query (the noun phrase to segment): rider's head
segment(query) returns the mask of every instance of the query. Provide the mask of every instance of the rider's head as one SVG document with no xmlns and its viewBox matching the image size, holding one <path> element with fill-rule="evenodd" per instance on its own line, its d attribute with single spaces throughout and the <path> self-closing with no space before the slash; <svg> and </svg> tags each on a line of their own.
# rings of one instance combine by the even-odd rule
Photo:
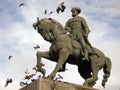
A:
<svg viewBox="0 0 120 90">
<path fill-rule="evenodd" d="M 77 16 L 81 11 L 82 10 L 78 7 L 74 7 L 71 9 L 72 15 L 73 17 Z"/>
</svg>

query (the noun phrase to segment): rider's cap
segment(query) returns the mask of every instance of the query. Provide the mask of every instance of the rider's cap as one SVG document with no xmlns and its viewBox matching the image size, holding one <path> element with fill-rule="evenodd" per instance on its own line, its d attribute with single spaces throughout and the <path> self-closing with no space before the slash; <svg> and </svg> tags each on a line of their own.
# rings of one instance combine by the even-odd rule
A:
<svg viewBox="0 0 120 90">
<path fill-rule="evenodd" d="M 79 14 L 81 11 L 82 10 L 78 7 L 74 7 L 71 9 L 71 13 L 73 10 L 77 10 Z"/>
</svg>

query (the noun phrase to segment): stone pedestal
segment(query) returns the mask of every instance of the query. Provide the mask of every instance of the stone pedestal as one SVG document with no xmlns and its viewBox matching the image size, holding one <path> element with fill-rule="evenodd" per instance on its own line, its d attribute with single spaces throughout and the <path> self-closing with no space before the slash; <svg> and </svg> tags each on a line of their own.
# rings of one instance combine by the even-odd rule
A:
<svg viewBox="0 0 120 90">
<path fill-rule="evenodd" d="M 34 81 L 30 84 L 18 90 L 98 90 L 96 89 L 90 88 L 81 86 L 81 85 L 74 84 L 65 82 L 56 81 L 47 79 L 39 78 L 38 80 Z"/>
</svg>

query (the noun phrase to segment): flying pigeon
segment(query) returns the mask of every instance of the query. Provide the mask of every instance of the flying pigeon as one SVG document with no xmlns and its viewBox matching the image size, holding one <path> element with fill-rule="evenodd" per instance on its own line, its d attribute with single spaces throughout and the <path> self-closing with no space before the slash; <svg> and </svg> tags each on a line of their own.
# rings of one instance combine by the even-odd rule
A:
<svg viewBox="0 0 120 90">
<path fill-rule="evenodd" d="M 59 74 L 58 75 L 60 79 L 62 79 L 64 78 Z"/>
<path fill-rule="evenodd" d="M 10 55 L 8 58 L 10 60 L 13 56 Z"/>
<path fill-rule="evenodd" d="M 35 50 L 39 48 L 40 48 L 40 47 L 37 43 L 35 47 L 33 47 Z"/>
<path fill-rule="evenodd" d="M 41 77 L 41 75 L 37 76 L 40 77 Z"/>
<path fill-rule="evenodd" d="M 25 74 L 29 74 L 28 69 L 27 67 L 26 71 L 24 71 Z"/>
<path fill-rule="evenodd" d="M 55 80 L 62 79 L 64 78 L 59 74 L 58 73 L 58 78 L 57 76 Z"/>
<path fill-rule="evenodd" d="M 47 14 L 47 8 L 44 12 L 44 14 Z"/>
<path fill-rule="evenodd" d="M 37 79 L 31 79 L 32 82 L 36 80 Z"/>
<path fill-rule="evenodd" d="M 35 74 L 30 74 L 32 75 L 26 75 L 24 79 L 28 79 L 28 80 L 32 78 Z"/>
<path fill-rule="evenodd" d="M 10 78 L 11 79 L 7 78 L 5 86 L 6 88 L 10 82 L 11 84 L 13 80 Z"/>
<path fill-rule="evenodd" d="M 22 82 L 21 80 L 20 85 L 20 86 L 24 87 L 22 86 L 27 85 L 29 84 L 26 82 Z"/>
<path fill-rule="evenodd" d="M 33 70 L 37 71 L 36 72 L 36 73 L 39 72 L 39 71 L 38 67 L 33 67 Z M 40 62 L 40 66 L 42 67 L 46 64 L 41 63 Z"/>
<path fill-rule="evenodd" d="M 19 6 L 19 7 L 24 6 L 24 3 L 21 3 Z"/>
<path fill-rule="evenodd" d="M 52 11 L 48 14 L 50 15 L 56 12 L 54 11 Z"/>
<path fill-rule="evenodd" d="M 33 70 L 35 70 L 35 74 L 36 73 L 40 70 L 36 67 L 33 67 Z"/>
<path fill-rule="evenodd" d="M 64 12 L 64 11 L 66 7 L 64 4 L 64 2 L 62 2 L 62 4 L 61 2 L 56 10 L 56 11 L 59 15 L 60 10 L 62 12 Z"/>
</svg>

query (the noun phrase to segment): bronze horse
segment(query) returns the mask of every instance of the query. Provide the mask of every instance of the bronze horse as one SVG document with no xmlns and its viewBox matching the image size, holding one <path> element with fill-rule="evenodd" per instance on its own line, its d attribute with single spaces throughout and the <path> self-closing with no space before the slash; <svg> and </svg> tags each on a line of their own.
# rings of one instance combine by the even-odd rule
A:
<svg viewBox="0 0 120 90">
<path fill-rule="evenodd" d="M 43 52 L 38 51 L 36 55 L 37 55 L 37 65 L 36 65 L 43 74 L 45 74 L 45 72 L 44 68 L 41 67 L 41 58 L 45 58 L 52 61 L 57 62 L 57 63 L 53 71 L 49 76 L 48 78 L 53 79 L 54 79 L 56 74 L 64 64 L 65 63 L 73 64 L 78 66 L 78 70 L 81 76 L 85 79 L 84 86 L 93 87 L 98 79 L 98 74 L 99 70 L 103 68 L 103 69 L 104 74 L 102 82 L 102 86 L 105 87 L 105 83 L 106 83 L 109 76 L 110 76 L 111 66 L 111 60 L 102 53 L 101 51 L 94 47 L 95 53 L 96 51 L 99 56 L 99 57 L 95 54 L 90 54 L 89 57 L 90 61 L 81 60 L 82 56 L 82 48 L 80 44 L 75 40 L 69 37 L 66 33 L 62 25 L 57 21 L 51 18 L 46 18 L 39 20 L 39 18 L 37 18 L 37 22 L 33 24 L 34 29 L 36 29 L 41 36 L 47 41 L 51 43 L 51 47 L 50 47 L 49 51 Z"/>
</svg>

